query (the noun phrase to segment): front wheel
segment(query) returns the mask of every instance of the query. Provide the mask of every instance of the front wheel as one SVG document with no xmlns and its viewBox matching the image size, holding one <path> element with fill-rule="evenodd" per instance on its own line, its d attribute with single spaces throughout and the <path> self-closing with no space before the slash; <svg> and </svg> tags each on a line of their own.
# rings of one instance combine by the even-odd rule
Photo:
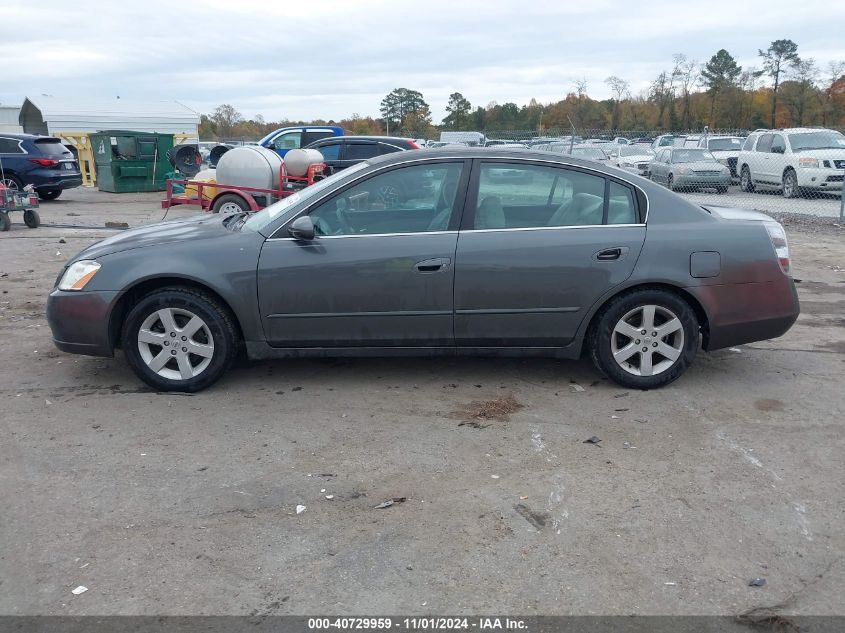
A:
<svg viewBox="0 0 845 633">
<path fill-rule="evenodd" d="M 783 197 L 789 199 L 798 197 L 799 193 L 797 183 L 797 178 L 795 172 L 790 169 L 784 173 L 782 181 L 782 193 Z"/>
<path fill-rule="evenodd" d="M 25 225 L 29 228 L 38 228 L 40 224 L 40 217 L 36 210 L 28 209 L 23 212 L 23 217 Z"/>
<path fill-rule="evenodd" d="M 171 287 L 153 292 L 143 297 L 130 311 L 124 322 L 122 333 L 122 346 L 129 365 L 142 380 L 159 391 L 173 391 L 194 392 L 202 390 L 218 380 L 231 364 L 236 353 L 237 341 L 236 330 L 231 313 L 211 297 L 194 289 L 179 287 Z"/>
<path fill-rule="evenodd" d="M 667 186 L 669 190 L 673 191 L 677 191 L 674 184 L 674 179 L 672 174 L 669 174 L 667 178 Z"/>
<path fill-rule="evenodd" d="M 590 351 L 594 364 L 605 375 L 624 387 L 639 389 L 653 389 L 670 383 L 682 375 L 694 360 L 699 344 L 699 325 L 695 312 L 681 297 L 666 290 L 648 289 L 624 293 L 613 299 L 598 315 L 589 339 Z"/>
<path fill-rule="evenodd" d="M 235 213 L 250 212 L 250 207 L 246 200 L 240 196 L 235 194 L 225 194 L 216 200 L 212 208 L 212 213 L 222 213 L 226 214 Z"/>
</svg>

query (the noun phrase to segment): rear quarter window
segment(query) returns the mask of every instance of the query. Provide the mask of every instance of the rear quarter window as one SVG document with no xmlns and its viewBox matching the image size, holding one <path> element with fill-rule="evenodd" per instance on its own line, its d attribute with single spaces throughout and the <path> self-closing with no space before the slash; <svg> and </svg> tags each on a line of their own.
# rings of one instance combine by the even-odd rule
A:
<svg viewBox="0 0 845 633">
<path fill-rule="evenodd" d="M 0 153 L 7 154 L 21 154 L 25 153 L 21 146 L 21 142 L 17 139 L 0 137 Z"/>
<path fill-rule="evenodd" d="M 33 142 L 41 153 L 50 156 L 63 157 L 72 155 L 70 151 L 57 139 L 40 139 Z"/>
</svg>

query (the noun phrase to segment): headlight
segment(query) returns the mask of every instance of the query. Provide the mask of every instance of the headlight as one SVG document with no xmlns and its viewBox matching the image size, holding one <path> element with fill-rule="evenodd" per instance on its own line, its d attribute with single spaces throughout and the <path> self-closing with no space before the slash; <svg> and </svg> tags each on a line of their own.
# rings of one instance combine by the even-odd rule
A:
<svg viewBox="0 0 845 633">
<path fill-rule="evenodd" d="M 101 266 L 98 262 L 91 260 L 80 260 L 70 265 L 63 275 L 58 285 L 59 290 L 72 291 L 82 290 L 86 285 L 95 275 Z"/>
<path fill-rule="evenodd" d="M 819 163 L 818 159 L 809 157 L 801 157 L 798 161 L 798 166 L 804 168 L 819 168 Z"/>
<path fill-rule="evenodd" d="M 728 159 L 722 158 L 717 159 L 717 161 L 723 165 L 728 165 Z"/>
<path fill-rule="evenodd" d="M 627 168 L 632 168 L 634 165 L 632 163 L 628 162 L 620 162 L 620 167 Z"/>
<path fill-rule="evenodd" d="M 675 171 L 679 174 L 681 175 L 685 175 L 691 173 L 691 169 L 687 167 L 677 167 Z"/>
</svg>

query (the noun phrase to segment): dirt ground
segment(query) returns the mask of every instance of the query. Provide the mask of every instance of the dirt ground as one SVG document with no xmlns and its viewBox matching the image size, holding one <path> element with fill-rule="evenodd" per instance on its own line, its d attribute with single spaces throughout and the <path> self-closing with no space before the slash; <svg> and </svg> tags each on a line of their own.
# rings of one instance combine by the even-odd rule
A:
<svg viewBox="0 0 845 633">
<path fill-rule="evenodd" d="M 152 393 L 132 375 L 122 360 L 69 356 L 53 348 L 44 314 L 46 297 L 64 260 L 111 231 L 89 228 L 25 228 L 18 216 L 11 232 L 0 235 L 0 396 L 2 400 L 0 462 L 0 614 L 306 614 L 310 613 L 731 614 L 845 614 L 845 459 L 845 328 L 845 230 L 834 225 L 788 224 L 803 313 L 794 329 L 781 339 L 701 355 L 680 381 L 656 392 L 626 391 L 602 379 L 587 362 L 491 359 L 292 360 L 240 366 L 208 391 L 193 396 Z M 44 223 L 96 227 L 111 219 L 136 225 L 160 219 L 159 194 L 115 195 L 77 189 L 41 207 Z M 767 579 L 764 587 L 748 586 L 757 577 Z"/>
</svg>

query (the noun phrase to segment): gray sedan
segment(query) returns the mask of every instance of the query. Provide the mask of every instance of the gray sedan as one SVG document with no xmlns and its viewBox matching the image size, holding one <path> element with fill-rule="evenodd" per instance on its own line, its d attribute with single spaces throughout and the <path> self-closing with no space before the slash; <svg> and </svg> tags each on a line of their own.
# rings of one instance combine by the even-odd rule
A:
<svg viewBox="0 0 845 633">
<path fill-rule="evenodd" d="M 719 162 L 707 149 L 674 147 L 660 149 L 651 161 L 648 168 L 650 180 L 664 184 L 671 190 L 688 190 L 708 188 L 714 189 L 719 193 L 725 193 L 731 182 L 731 173 L 728 167 Z"/>
<path fill-rule="evenodd" d="M 119 347 L 137 375 L 157 390 L 198 391 L 217 381 L 240 352 L 253 359 L 312 356 L 515 354 L 576 359 L 588 354 L 601 372 L 623 386 L 648 390 L 676 380 L 690 365 L 700 347 L 709 350 L 780 336 L 794 324 L 800 310 L 789 270 L 789 252 L 783 227 L 769 217 L 753 212 L 699 207 L 631 173 L 573 157 L 523 150 L 457 147 L 380 156 L 345 170 L 254 214 L 210 214 L 131 229 L 90 246 L 66 263 L 49 297 L 47 313 L 56 346 L 67 352 L 111 357 Z"/>
</svg>

